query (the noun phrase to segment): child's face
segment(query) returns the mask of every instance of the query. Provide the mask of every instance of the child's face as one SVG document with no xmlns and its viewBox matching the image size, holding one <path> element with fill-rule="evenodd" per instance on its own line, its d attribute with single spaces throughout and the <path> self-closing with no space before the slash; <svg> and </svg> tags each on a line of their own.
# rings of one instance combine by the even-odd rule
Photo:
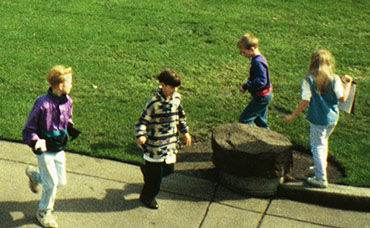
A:
<svg viewBox="0 0 370 228">
<path fill-rule="evenodd" d="M 71 74 L 67 74 L 66 76 L 66 80 L 62 83 L 61 83 L 59 88 L 62 94 L 69 94 L 72 88 L 72 76 Z"/>
<path fill-rule="evenodd" d="M 163 83 L 161 83 L 162 91 L 165 96 L 169 99 L 170 99 L 177 90 L 177 87 L 171 86 L 172 85 L 167 85 Z"/>
<path fill-rule="evenodd" d="M 239 48 L 240 54 L 247 58 L 251 58 L 252 57 L 254 52 L 253 47 L 249 49 L 243 48 Z"/>
</svg>

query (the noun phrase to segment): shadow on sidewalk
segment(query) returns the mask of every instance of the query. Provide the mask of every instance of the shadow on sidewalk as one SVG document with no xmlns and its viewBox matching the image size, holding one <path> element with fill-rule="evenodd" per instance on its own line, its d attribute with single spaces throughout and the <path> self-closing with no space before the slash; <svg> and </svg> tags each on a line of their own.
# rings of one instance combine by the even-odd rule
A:
<svg viewBox="0 0 370 228">
<path fill-rule="evenodd" d="M 106 194 L 103 199 L 93 198 L 95 197 L 85 198 L 58 199 L 58 192 L 57 195 L 55 205 L 55 212 L 80 213 L 98 213 L 121 212 L 132 210 L 137 208 L 144 207 L 138 198 L 142 187 L 144 183 L 126 183 L 123 189 L 107 189 Z M 4 201 L 0 202 L 0 227 L 14 228 L 32 224 L 34 225 L 39 224 L 35 217 L 39 201 L 32 200 L 34 201 L 21 202 L 17 201 Z M 179 193 L 175 191 L 161 189 L 162 194 L 158 195 L 158 200 L 171 200 L 192 201 L 196 202 L 203 201 L 208 201 L 205 199 L 196 198 Z M 163 194 L 164 193 L 171 193 L 169 194 Z M 137 195 L 134 197 L 131 195 Z"/>
<path fill-rule="evenodd" d="M 119 212 L 131 210 L 142 206 L 142 205 L 138 198 L 126 200 L 125 196 L 133 193 L 137 193 L 137 191 L 132 191 L 131 187 L 122 190 L 118 189 L 107 189 L 104 199 L 90 198 L 62 199 L 58 201 L 58 194 L 56 199 L 55 208 L 55 212 L 68 212 L 91 213 Z M 38 223 L 35 217 L 38 201 L 19 202 L 9 201 L 0 202 L 0 227 L 14 228 L 23 226 L 29 224 L 38 224 Z"/>
</svg>

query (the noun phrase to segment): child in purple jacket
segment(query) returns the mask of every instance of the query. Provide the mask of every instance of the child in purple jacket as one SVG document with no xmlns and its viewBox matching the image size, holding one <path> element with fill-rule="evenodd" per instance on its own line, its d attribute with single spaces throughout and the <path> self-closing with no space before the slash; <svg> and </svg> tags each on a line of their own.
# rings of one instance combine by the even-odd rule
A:
<svg viewBox="0 0 370 228">
<path fill-rule="evenodd" d="M 32 167 L 26 167 L 26 174 L 29 178 L 31 192 L 38 193 L 38 184 L 42 184 L 42 193 L 36 216 L 38 220 L 43 227 L 59 227 L 52 214 L 55 201 L 57 187 L 60 187 L 66 184 L 65 156 L 64 151 L 68 140 L 67 135 L 68 133 L 73 139 L 77 137 L 80 132 L 73 128 L 72 115 L 72 110 L 73 104 L 72 100 L 68 95 L 72 88 L 72 69 L 59 65 L 52 68 L 47 75 L 47 79 L 50 85 L 46 95 L 37 98 L 30 113 L 26 124 L 23 130 L 23 141 L 30 146 L 37 157 L 39 172 Z"/>
</svg>

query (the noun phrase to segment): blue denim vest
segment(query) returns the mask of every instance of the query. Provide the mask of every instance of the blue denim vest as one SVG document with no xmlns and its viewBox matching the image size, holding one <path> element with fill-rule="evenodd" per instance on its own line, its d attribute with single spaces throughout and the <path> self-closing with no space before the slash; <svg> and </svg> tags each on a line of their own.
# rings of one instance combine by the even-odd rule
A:
<svg viewBox="0 0 370 228">
<path fill-rule="evenodd" d="M 338 99 L 334 91 L 335 80 L 338 78 L 335 75 L 332 85 L 329 84 L 326 90 L 326 93 L 321 95 L 316 91 L 318 91 L 316 83 L 313 83 L 312 76 L 308 76 L 307 80 L 310 86 L 312 96 L 310 102 L 306 118 L 310 123 L 318 125 L 335 125 L 339 117 Z"/>
</svg>

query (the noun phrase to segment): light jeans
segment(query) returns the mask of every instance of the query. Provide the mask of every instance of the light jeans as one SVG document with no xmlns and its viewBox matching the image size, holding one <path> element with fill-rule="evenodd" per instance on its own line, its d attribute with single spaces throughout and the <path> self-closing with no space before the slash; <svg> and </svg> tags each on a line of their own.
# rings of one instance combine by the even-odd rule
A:
<svg viewBox="0 0 370 228">
<path fill-rule="evenodd" d="M 55 153 L 45 152 L 37 156 L 39 172 L 37 172 L 32 176 L 32 180 L 42 184 L 42 192 L 41 199 L 39 205 L 39 211 L 53 211 L 53 210 L 57 188 L 66 185 L 65 154 L 63 150 L 59 152 Z"/>
<path fill-rule="evenodd" d="M 327 168 L 328 146 L 328 140 L 335 127 L 335 124 L 326 126 L 320 125 L 316 125 L 311 123 L 310 126 L 310 143 L 312 155 L 313 155 L 314 169 L 315 176 L 320 180 L 324 180 L 327 181 L 327 174 L 326 170 Z"/>
</svg>

